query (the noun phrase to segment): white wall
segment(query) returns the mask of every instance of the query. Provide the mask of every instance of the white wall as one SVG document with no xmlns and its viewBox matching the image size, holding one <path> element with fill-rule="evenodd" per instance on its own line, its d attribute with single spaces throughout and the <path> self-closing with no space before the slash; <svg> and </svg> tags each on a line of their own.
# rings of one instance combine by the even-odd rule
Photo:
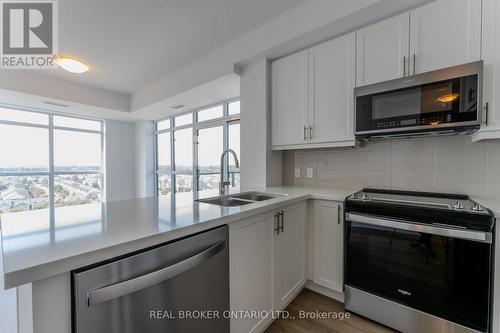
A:
<svg viewBox="0 0 500 333">
<path fill-rule="evenodd" d="M 154 127 L 153 122 L 149 121 L 136 122 L 134 127 L 135 135 L 135 161 L 134 165 L 135 169 L 135 193 L 136 197 L 142 197 L 153 196 L 155 193 L 155 166 L 154 143 Z"/>
<path fill-rule="evenodd" d="M 16 332 L 17 328 L 17 313 L 16 309 L 17 305 L 16 296 L 16 287 L 8 290 L 4 290 L 3 263 L 1 259 L 2 255 L 2 251 L 1 240 L 0 241 L 0 333 L 9 333 Z"/>
<path fill-rule="evenodd" d="M 291 159 L 288 154 L 284 161 L 284 183 L 302 186 L 312 186 L 354 189 L 365 187 L 378 187 L 441 192 L 462 193 L 477 197 L 500 200 L 500 180 L 498 169 L 500 162 L 500 140 L 471 143 L 469 136 L 452 136 L 450 137 L 426 138 L 371 142 L 360 148 L 322 150 L 318 151 L 297 151 Z M 301 178 L 293 178 L 293 168 L 301 168 Z M 314 178 L 306 178 L 306 168 L 313 168 Z"/>
<path fill-rule="evenodd" d="M 126 199 L 135 197 L 135 154 L 134 150 L 135 144 L 135 132 L 134 123 L 112 120 L 107 120 L 105 132 L 105 152 L 106 156 L 105 165 L 106 172 L 105 176 L 106 188 L 106 201 L 112 201 Z"/>
<path fill-rule="evenodd" d="M 0 89 L 4 89 L 6 93 L 13 91 L 19 93 L 25 93 L 34 96 L 38 96 L 40 100 L 45 100 L 66 103 L 71 104 L 75 103 L 79 104 L 83 107 L 89 106 L 128 113 L 129 109 L 129 97 L 128 95 L 76 83 L 37 73 L 42 71 L 12 70 L 2 71 L 0 78 Z M 25 100 L 19 99 L 12 104 L 27 105 Z M 2 103 L 12 103 L 12 102 L 2 99 Z M 45 108 L 50 107 L 45 104 Z"/>
<path fill-rule="evenodd" d="M 281 153 L 273 153 L 270 149 L 270 138 L 269 99 L 268 78 L 269 66 L 266 60 L 261 61 L 251 64 L 242 69 L 240 81 L 241 121 L 241 136 L 240 140 L 241 162 L 241 188 L 256 187 L 261 187 L 281 184 Z"/>
</svg>

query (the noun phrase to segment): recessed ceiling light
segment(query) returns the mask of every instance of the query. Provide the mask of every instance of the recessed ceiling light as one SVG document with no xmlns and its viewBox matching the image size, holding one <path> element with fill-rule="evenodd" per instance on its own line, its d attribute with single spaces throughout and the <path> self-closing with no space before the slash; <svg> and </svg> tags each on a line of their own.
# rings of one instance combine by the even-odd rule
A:
<svg viewBox="0 0 500 333">
<path fill-rule="evenodd" d="M 175 110 L 180 109 L 186 107 L 186 105 L 179 103 L 177 104 L 176 104 L 169 106 L 173 109 L 177 109 Z"/>
<path fill-rule="evenodd" d="M 48 105 L 63 107 L 67 107 L 66 108 L 70 106 L 71 105 L 65 104 L 49 101 L 44 101 L 42 102 Z"/>
<path fill-rule="evenodd" d="M 63 56 L 55 58 L 55 61 L 61 68 L 72 73 L 83 73 L 88 71 L 90 67 L 89 66 L 89 65 L 82 61 L 72 58 Z"/>
</svg>

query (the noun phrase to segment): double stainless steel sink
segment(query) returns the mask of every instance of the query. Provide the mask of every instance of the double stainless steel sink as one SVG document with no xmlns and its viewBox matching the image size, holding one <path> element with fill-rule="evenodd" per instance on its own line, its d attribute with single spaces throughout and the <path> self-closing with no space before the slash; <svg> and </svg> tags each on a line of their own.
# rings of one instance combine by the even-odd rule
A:
<svg viewBox="0 0 500 333">
<path fill-rule="evenodd" d="M 195 200 L 199 202 L 229 207 L 230 206 L 240 206 L 262 201 L 273 199 L 283 195 L 278 195 L 265 193 L 261 192 L 251 191 L 250 192 L 246 192 L 222 196 L 206 198 Z"/>
</svg>

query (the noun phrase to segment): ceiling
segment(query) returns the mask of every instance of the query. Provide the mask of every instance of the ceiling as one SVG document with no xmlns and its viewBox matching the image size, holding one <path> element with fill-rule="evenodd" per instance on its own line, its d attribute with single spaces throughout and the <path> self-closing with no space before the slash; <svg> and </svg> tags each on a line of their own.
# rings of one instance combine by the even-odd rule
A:
<svg viewBox="0 0 500 333">
<path fill-rule="evenodd" d="M 48 75 L 120 93 L 130 94 L 142 87 L 174 72 L 282 14 L 306 1 L 302 0 L 117 0 L 60 0 L 59 5 L 59 53 L 63 55 L 76 56 L 88 62 L 91 66 L 91 71 L 80 75 L 70 74 L 61 70 L 53 71 L 44 71 L 41 75 Z"/>
</svg>

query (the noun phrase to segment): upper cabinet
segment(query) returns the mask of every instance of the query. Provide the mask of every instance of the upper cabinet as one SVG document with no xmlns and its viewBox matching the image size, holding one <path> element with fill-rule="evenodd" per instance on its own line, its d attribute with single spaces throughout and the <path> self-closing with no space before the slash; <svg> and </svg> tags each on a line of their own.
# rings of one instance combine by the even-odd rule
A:
<svg viewBox="0 0 500 333">
<path fill-rule="evenodd" d="M 438 0 L 400 15 L 378 23 L 357 31 L 357 58 L 356 62 L 357 76 L 356 86 L 360 86 L 408 76 L 470 62 L 481 60 L 481 0 Z"/>
<path fill-rule="evenodd" d="M 353 94 L 355 83 L 355 34 L 352 33 L 309 49 L 309 143 L 326 143 L 331 142 L 340 143 L 345 141 L 349 144 L 354 139 L 353 132 Z"/>
<path fill-rule="evenodd" d="M 483 83 L 483 123 L 480 130 L 472 136 L 472 141 L 478 141 L 492 139 L 500 139 L 500 89 L 497 88 L 500 86 L 500 1 L 496 0 L 482 0 L 482 57 L 484 62 Z"/>
<path fill-rule="evenodd" d="M 356 66 L 356 85 L 361 86 L 403 77 L 407 75 L 408 64 L 409 30 L 409 12 L 402 14 L 367 27 L 356 32 L 357 45 Z"/>
<path fill-rule="evenodd" d="M 439 0 L 410 11 L 410 58 L 412 75 L 479 60 L 481 56 L 481 0 Z"/>
<path fill-rule="evenodd" d="M 274 150 L 312 147 L 354 146 L 353 123 L 353 90 L 355 82 L 355 34 L 352 33 L 272 62 L 272 146 Z"/>
<path fill-rule="evenodd" d="M 286 57 L 273 61 L 271 77 L 272 111 L 272 150 L 355 146 L 353 125 L 354 111 L 354 87 L 367 85 L 394 79 L 403 78 L 426 72 L 483 59 L 481 50 L 489 55 L 485 56 L 485 100 L 490 105 L 488 118 L 491 123 L 500 123 L 500 113 L 492 109 L 496 96 L 491 88 L 486 86 L 497 79 L 492 71 L 499 67 L 495 46 L 498 35 L 498 0 L 437 0 L 420 7 Z M 483 4 L 487 5 L 490 11 L 485 11 Z"/>
<path fill-rule="evenodd" d="M 308 49 L 283 58 L 272 63 L 272 133 L 272 142 L 273 146 L 279 146 L 293 144 L 303 144 L 306 139 L 308 107 Z"/>
</svg>

